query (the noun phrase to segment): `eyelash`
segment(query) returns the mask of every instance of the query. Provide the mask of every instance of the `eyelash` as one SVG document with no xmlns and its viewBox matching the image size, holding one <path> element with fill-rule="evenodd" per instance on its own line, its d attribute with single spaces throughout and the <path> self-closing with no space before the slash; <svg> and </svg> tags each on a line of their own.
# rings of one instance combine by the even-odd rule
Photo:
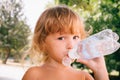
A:
<svg viewBox="0 0 120 80">
<path fill-rule="evenodd" d="M 73 36 L 73 39 L 79 39 L 79 36 Z M 64 40 L 65 37 L 59 37 L 58 40 Z"/>
<path fill-rule="evenodd" d="M 73 39 L 79 39 L 79 36 L 74 36 Z"/>
<path fill-rule="evenodd" d="M 58 40 L 63 40 L 65 38 L 63 37 L 59 37 Z"/>
</svg>

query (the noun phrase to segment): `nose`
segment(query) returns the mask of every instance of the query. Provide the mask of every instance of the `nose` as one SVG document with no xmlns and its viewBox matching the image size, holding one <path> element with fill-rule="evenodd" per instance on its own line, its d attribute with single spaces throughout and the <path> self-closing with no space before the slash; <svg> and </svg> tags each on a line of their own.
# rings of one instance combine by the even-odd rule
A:
<svg viewBox="0 0 120 80">
<path fill-rule="evenodd" d="M 67 43 L 67 48 L 68 50 L 73 49 L 73 48 L 75 44 L 76 43 L 72 40 L 69 40 Z"/>
</svg>

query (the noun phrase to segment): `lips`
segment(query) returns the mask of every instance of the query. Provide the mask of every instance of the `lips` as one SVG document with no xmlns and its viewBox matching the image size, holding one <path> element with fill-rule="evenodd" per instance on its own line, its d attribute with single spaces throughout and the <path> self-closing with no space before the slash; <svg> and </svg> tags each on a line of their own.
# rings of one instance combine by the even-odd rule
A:
<svg viewBox="0 0 120 80">
<path fill-rule="evenodd" d="M 75 47 L 69 51 L 68 56 L 72 59 L 78 59 L 79 57 L 79 56 L 77 52 L 77 47 Z"/>
</svg>

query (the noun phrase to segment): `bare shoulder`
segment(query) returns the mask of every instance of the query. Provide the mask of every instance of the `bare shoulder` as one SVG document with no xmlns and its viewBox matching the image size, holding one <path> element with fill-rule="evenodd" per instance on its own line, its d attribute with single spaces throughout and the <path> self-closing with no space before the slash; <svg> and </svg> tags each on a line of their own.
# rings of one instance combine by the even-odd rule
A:
<svg viewBox="0 0 120 80">
<path fill-rule="evenodd" d="M 94 80 L 94 79 L 91 74 L 87 73 L 89 72 L 82 71 L 78 71 L 78 75 L 85 79 L 86 80 Z"/>
<path fill-rule="evenodd" d="M 42 73 L 42 72 L 41 68 L 36 66 L 37 67 L 32 67 L 27 70 L 22 79 L 23 80 L 35 80 L 39 79 L 39 78 Z"/>
</svg>

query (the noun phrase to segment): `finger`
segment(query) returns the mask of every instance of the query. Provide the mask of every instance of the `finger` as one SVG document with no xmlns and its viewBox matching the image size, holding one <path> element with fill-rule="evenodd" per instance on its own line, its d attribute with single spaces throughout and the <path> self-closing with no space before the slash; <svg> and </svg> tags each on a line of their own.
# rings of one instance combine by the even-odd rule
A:
<svg viewBox="0 0 120 80">
<path fill-rule="evenodd" d="M 77 59 L 76 62 L 79 62 L 86 65 L 88 62 L 88 60 L 82 59 Z"/>
</svg>

